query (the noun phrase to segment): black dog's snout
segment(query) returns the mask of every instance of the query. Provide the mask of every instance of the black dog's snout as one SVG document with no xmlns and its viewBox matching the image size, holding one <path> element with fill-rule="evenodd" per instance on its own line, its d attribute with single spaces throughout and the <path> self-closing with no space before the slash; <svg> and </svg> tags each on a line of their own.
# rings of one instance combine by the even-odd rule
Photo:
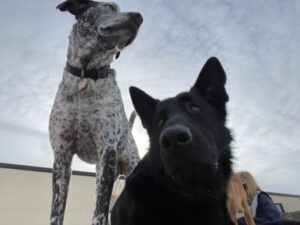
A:
<svg viewBox="0 0 300 225">
<path fill-rule="evenodd" d="M 191 142 L 192 138 L 192 136 L 190 130 L 186 127 L 182 125 L 174 125 L 174 126 L 164 129 L 160 137 L 160 144 L 161 148 L 166 150 L 175 149 L 176 147 L 183 146 Z"/>
<path fill-rule="evenodd" d="M 139 25 L 141 25 L 143 21 L 143 18 L 141 14 L 139 13 L 130 13 L 131 18 Z"/>
</svg>

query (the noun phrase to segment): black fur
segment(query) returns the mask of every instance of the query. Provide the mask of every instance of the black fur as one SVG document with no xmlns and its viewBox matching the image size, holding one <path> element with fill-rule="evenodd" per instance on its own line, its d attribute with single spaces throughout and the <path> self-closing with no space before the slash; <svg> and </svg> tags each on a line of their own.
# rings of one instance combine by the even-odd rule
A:
<svg viewBox="0 0 300 225">
<path fill-rule="evenodd" d="M 231 224 L 226 207 L 226 189 L 231 170 L 231 158 L 230 143 L 232 139 L 229 130 L 225 127 L 226 115 L 225 103 L 229 100 L 225 89 L 226 75 L 218 59 L 210 58 L 203 67 L 195 84 L 190 91 L 162 101 L 156 100 L 137 88 L 131 87 L 130 92 L 134 106 L 142 121 L 143 125 L 147 130 L 150 138 L 150 148 L 148 153 L 135 169 L 131 176 L 127 179 L 126 186 L 115 206 L 112 213 L 112 225 L 191 225 L 195 224 L 212 225 Z"/>
<path fill-rule="evenodd" d="M 93 1 L 87 0 L 67 0 L 62 3 L 58 5 L 57 6 L 56 8 L 62 11 L 67 11 L 76 17 L 76 18 L 82 14 L 91 7 L 95 6 L 97 3 Z"/>
<path fill-rule="evenodd" d="M 125 188 L 112 211 L 111 219 L 112 225 L 231 225 L 226 205 L 227 197 L 227 184 L 232 169 L 230 144 L 232 140 L 229 129 L 225 127 L 226 117 L 226 109 L 225 105 L 228 100 L 228 96 L 225 89 L 226 75 L 218 59 L 210 58 L 203 67 L 195 84 L 189 92 L 182 93 L 172 98 L 161 101 L 154 99 L 138 88 L 131 87 L 130 92 L 134 106 L 142 121 L 143 125 L 147 130 L 150 138 L 150 150 L 127 179 Z M 268 223 L 268 225 L 300 225 L 297 221 L 281 221 L 279 222 Z"/>
</svg>

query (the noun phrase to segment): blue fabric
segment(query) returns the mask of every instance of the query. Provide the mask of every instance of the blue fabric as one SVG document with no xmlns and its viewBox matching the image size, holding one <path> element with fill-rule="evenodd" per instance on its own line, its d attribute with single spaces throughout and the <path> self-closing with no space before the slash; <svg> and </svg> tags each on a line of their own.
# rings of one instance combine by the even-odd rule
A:
<svg viewBox="0 0 300 225">
<path fill-rule="evenodd" d="M 256 225 L 259 225 L 268 222 L 281 220 L 282 219 L 279 211 L 273 202 L 271 198 L 268 194 L 264 192 L 260 192 L 258 196 L 258 203 L 256 213 L 256 217 L 254 217 L 254 218 Z"/>
<path fill-rule="evenodd" d="M 245 217 L 242 217 L 238 219 L 238 225 L 247 225 L 247 223 L 245 219 Z"/>
<path fill-rule="evenodd" d="M 277 208 L 273 202 L 271 198 L 268 194 L 264 192 L 260 192 L 257 197 L 258 202 L 256 211 L 256 215 L 254 218 L 256 225 L 261 225 L 268 222 L 274 221 L 278 221 L 282 219 L 280 213 Z M 246 220 L 243 218 L 242 218 L 238 220 L 238 224 L 241 225 L 247 225 Z"/>
</svg>

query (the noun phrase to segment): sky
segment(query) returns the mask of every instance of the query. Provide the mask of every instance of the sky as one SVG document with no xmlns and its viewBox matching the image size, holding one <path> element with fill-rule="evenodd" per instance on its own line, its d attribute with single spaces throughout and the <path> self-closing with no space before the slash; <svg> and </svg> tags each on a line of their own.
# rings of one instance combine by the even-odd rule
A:
<svg viewBox="0 0 300 225">
<path fill-rule="evenodd" d="M 131 0 L 116 0 L 122 11 L 138 11 L 144 16 L 144 22 L 136 39 L 111 66 L 117 71 L 117 81 L 121 91 L 126 112 L 128 116 L 133 109 L 128 90 L 129 86 L 137 86 L 156 98 L 163 99 L 189 89 L 195 81 L 205 61 L 212 56 L 218 57 L 227 73 L 227 91 L 230 97 L 228 105 L 228 126 L 232 131 L 235 139 L 232 145 L 234 156 L 234 167 L 236 171 L 247 170 L 252 173 L 263 190 L 267 191 L 300 195 L 300 40 L 300 2 L 296 0 L 259 0 L 255 1 L 241 0 L 184 0 L 153 0 L 149 1 Z M 53 167 L 53 154 L 49 143 L 48 128 L 49 116 L 58 86 L 61 80 L 66 58 L 69 32 L 75 20 L 73 16 L 54 9 L 62 1 L 20 0 L 2 2 L 0 12 L 0 162 L 45 167 Z M 148 147 L 148 137 L 138 118 L 134 125 L 133 132 L 140 154 L 144 155 Z M 86 164 L 75 157 L 72 166 L 73 170 L 94 171 L 94 166 Z"/>
</svg>

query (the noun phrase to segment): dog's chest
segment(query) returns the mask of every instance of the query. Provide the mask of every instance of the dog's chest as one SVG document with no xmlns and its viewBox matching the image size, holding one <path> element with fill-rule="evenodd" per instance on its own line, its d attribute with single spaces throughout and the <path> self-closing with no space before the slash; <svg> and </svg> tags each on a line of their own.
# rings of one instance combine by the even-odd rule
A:
<svg viewBox="0 0 300 225">
<path fill-rule="evenodd" d="M 86 93 L 83 91 L 79 92 L 78 96 L 77 117 L 75 121 L 75 125 L 77 145 L 77 155 L 82 159 L 89 162 L 93 162 L 99 154 L 99 150 L 105 151 L 105 148 L 115 148 L 124 130 L 124 124 L 125 116 L 121 100 L 115 92 L 110 92 L 113 90 L 107 90 L 106 94 L 101 94 L 93 93 L 91 97 L 91 93 Z"/>
<path fill-rule="evenodd" d="M 116 146 L 120 138 L 127 128 L 127 119 L 125 114 L 120 92 L 115 80 L 114 75 L 108 78 L 95 81 L 90 79 L 87 80 L 86 88 L 82 90 L 79 90 L 78 85 L 80 79 L 69 74 L 64 74 L 64 77 L 57 94 L 51 117 L 58 119 L 63 123 L 55 125 L 58 126 L 64 127 L 65 133 L 70 135 L 69 140 L 76 140 L 76 153 L 84 160 L 92 163 L 96 160 L 99 149 L 99 145 L 104 146 Z"/>
</svg>

